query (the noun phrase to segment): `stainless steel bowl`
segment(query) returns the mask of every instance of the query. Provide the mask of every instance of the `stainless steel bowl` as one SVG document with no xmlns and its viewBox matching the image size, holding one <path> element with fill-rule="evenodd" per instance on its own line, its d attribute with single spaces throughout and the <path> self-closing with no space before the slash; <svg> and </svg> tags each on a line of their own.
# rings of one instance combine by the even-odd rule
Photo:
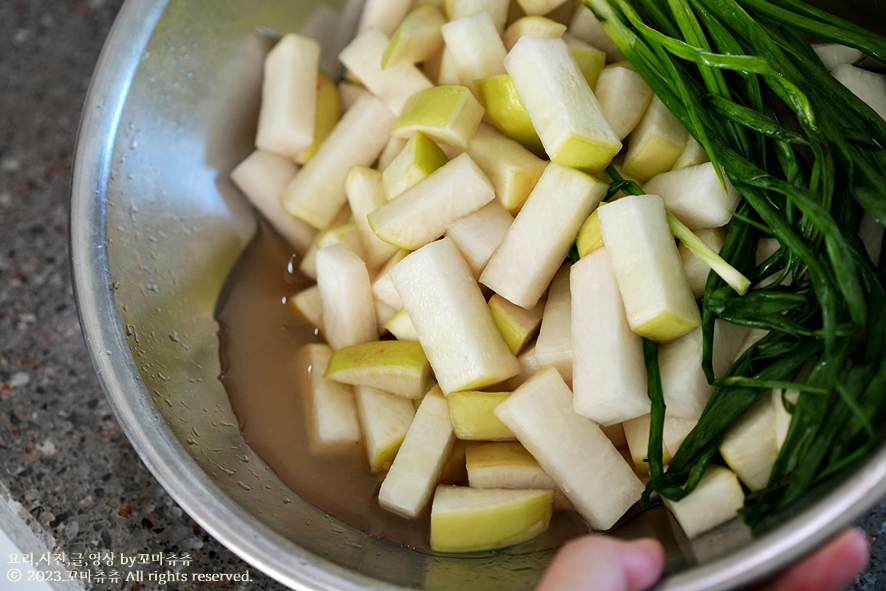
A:
<svg viewBox="0 0 886 591">
<path fill-rule="evenodd" d="M 71 248 L 77 303 L 93 363 L 118 420 L 141 458 L 178 503 L 208 532 L 250 564 L 292 588 L 316 590 L 401 589 L 515 590 L 531 589 L 554 552 L 497 552 L 469 558 L 430 556 L 367 536 L 335 520 L 292 494 L 243 441 L 220 381 L 214 305 L 225 275 L 256 228 L 255 216 L 226 176 L 233 166 L 250 152 L 255 130 L 262 60 L 268 46 L 260 28 L 308 33 L 323 41 L 326 70 L 334 69 L 336 50 L 350 35 L 360 2 L 252 0 L 244 3 L 209 0 L 129 0 L 121 10 L 98 63 L 83 113 L 73 176 L 71 223 Z M 800 557 L 873 507 L 886 493 L 886 451 L 880 450 L 849 478 L 781 526 L 754 540 L 737 520 L 689 544 L 673 533 L 670 521 L 662 515 L 633 520 L 617 532 L 622 536 L 657 535 L 667 544 L 671 572 L 660 589 L 701 590 L 732 589 L 760 579 Z"/>
</svg>

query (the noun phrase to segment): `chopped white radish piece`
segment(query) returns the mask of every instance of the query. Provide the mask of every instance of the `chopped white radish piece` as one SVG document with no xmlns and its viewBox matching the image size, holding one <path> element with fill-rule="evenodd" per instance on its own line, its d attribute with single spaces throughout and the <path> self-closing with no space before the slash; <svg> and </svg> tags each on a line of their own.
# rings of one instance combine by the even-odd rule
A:
<svg viewBox="0 0 886 591">
<path fill-rule="evenodd" d="M 656 341 L 668 342 L 681 336 L 701 324 L 700 314 L 685 275 L 677 247 L 669 229 L 662 199 L 655 195 L 633 195 L 609 203 L 599 211 L 601 229 L 625 306 L 631 328 L 640 335 Z"/>
<path fill-rule="evenodd" d="M 323 74 L 319 72 L 318 76 L 315 119 L 314 125 L 313 142 L 295 157 L 296 162 L 303 164 L 310 160 L 316 152 L 320 145 L 332 131 L 339 120 L 341 115 L 341 110 L 337 87 L 335 83 Z"/>
<path fill-rule="evenodd" d="M 512 214 L 516 214 L 522 206 L 543 173 L 547 163 L 536 156 L 516 141 L 485 125 L 480 125 L 467 144 L 467 152 L 491 180 L 495 188 L 497 200 Z"/>
<path fill-rule="evenodd" d="M 666 208 L 691 229 L 714 228 L 723 226 L 731 220 L 741 198 L 739 191 L 726 178 L 727 192 L 723 187 L 712 163 L 708 162 L 695 166 L 661 173 L 653 177 L 642 186 L 647 193 L 659 195 L 664 201 Z"/>
<path fill-rule="evenodd" d="M 602 247 L 573 265 L 570 272 L 572 308 L 574 410 L 578 413 L 603 425 L 620 423 L 649 413 L 650 403 L 647 392 L 647 381 L 642 339 L 631 330 L 612 267 L 608 249 Z"/>
<path fill-rule="evenodd" d="M 878 265 L 880 260 L 884 233 L 884 227 L 870 213 L 865 212 L 862 217 L 858 230 L 858 235 L 862 242 L 867 253 L 874 265 Z"/>
<path fill-rule="evenodd" d="M 853 65 L 865 56 L 860 50 L 836 43 L 812 44 L 813 49 L 828 71 L 832 71 L 835 67 L 845 64 Z"/>
<path fill-rule="evenodd" d="M 605 168 L 623 146 L 613 130 L 563 39 L 546 39 L 523 37 L 514 47 L 505 60 L 504 65 L 514 84 L 547 153 L 553 162 L 591 172 L 597 172 Z"/>
<path fill-rule="evenodd" d="M 285 188 L 280 198 L 285 210 L 291 214 L 322 230 L 328 229 L 341 208 L 347 200 L 343 182 L 352 165 L 371 165 L 384 147 L 394 118 L 378 98 L 364 95 L 352 108 L 348 110 L 312 158 Z"/>
<path fill-rule="evenodd" d="M 473 213 L 455 220 L 446 230 L 445 235 L 454 242 L 468 263 L 475 278 L 479 277 L 493 253 L 503 240 L 514 219 L 497 200 L 493 200 Z"/>
<path fill-rule="evenodd" d="M 589 85 L 591 89 L 595 91 L 600 75 L 606 64 L 606 53 L 592 46 L 579 38 L 564 33 L 562 37 L 567 44 L 572 55 Z"/>
<path fill-rule="evenodd" d="M 711 161 L 703 147 L 690 135 L 687 141 L 685 148 L 672 167 L 672 171 L 699 165 Z"/>
<path fill-rule="evenodd" d="M 519 373 L 496 385 L 497 389 L 508 391 L 513 391 L 534 375 L 541 367 L 536 355 L 536 348 L 534 344 L 526 348 L 517 358 L 521 368 Z"/>
<path fill-rule="evenodd" d="M 565 25 L 541 16 L 525 16 L 510 24 L 505 31 L 503 36 L 503 40 L 506 50 L 510 51 L 520 38 L 524 36 L 543 38 L 557 38 L 562 37 L 566 29 Z"/>
<path fill-rule="evenodd" d="M 510 302 L 498 294 L 493 294 L 488 303 L 491 312 L 495 323 L 512 353 L 518 354 L 534 336 L 540 325 L 545 305 L 544 297 L 540 298 L 534 309 L 528 310 Z"/>
<path fill-rule="evenodd" d="M 606 67 L 600 72 L 594 92 L 602 110 L 618 138 L 623 140 L 636 128 L 646 112 L 653 98 L 653 91 L 629 62 L 620 62 Z"/>
<path fill-rule="evenodd" d="M 435 79 L 437 85 L 465 85 L 459 76 L 454 56 L 445 46 L 440 54 L 439 65 L 436 70 L 436 76 L 431 79 Z"/>
<path fill-rule="evenodd" d="M 323 375 L 332 352 L 331 348 L 324 344 L 309 344 L 304 346 L 301 352 L 309 369 L 306 403 L 309 428 L 310 453 L 329 453 L 351 448 L 360 440 L 360 428 L 354 395 L 350 386 L 325 379 Z"/>
<path fill-rule="evenodd" d="M 606 53 L 608 62 L 613 63 L 624 61 L 626 57 L 608 35 L 599 21 L 591 10 L 583 5 L 579 5 L 576 9 L 568 26 L 568 33 L 577 37 Z"/>
<path fill-rule="evenodd" d="M 710 465 L 694 491 L 678 502 L 663 499 L 665 504 L 675 517 L 687 536 L 691 539 L 737 517 L 736 512 L 744 505 L 744 494 L 735 474 L 726 468 L 715 465 Z"/>
<path fill-rule="evenodd" d="M 399 115 L 405 102 L 416 92 L 434 86 L 414 64 L 401 63 L 382 69 L 381 61 L 389 43 L 388 36 L 376 29 L 365 29 L 339 55 L 340 61 L 375 95 L 380 98 L 392 113 Z"/>
<path fill-rule="evenodd" d="M 385 340 L 367 342 L 342 348 L 334 352 L 330 360 L 324 377 L 346 384 L 372 387 L 404 398 L 419 399 L 425 394 L 431 379 L 431 369 L 425 354 L 418 342 Z"/>
<path fill-rule="evenodd" d="M 663 437 L 663 444 L 671 452 L 672 456 L 676 455 L 685 439 L 698 423 L 696 419 L 688 419 L 677 417 L 670 417 L 666 416 L 664 424 Z"/>
<path fill-rule="evenodd" d="M 375 472 L 388 468 L 396 455 L 414 418 L 415 408 L 411 400 L 390 394 L 373 388 L 358 386 L 354 390 L 359 419 L 371 471 Z"/>
<path fill-rule="evenodd" d="M 323 330 L 322 303 L 318 287 L 314 285 L 301 291 L 289 299 L 287 303 L 299 312 L 316 328 Z"/>
<path fill-rule="evenodd" d="M 475 81 L 487 77 L 505 73 L 503 64 L 507 51 L 491 17 L 487 12 L 479 12 L 449 22 L 441 28 L 448 52 L 452 55 L 459 78 L 469 87 L 473 89 Z"/>
<path fill-rule="evenodd" d="M 358 26 L 358 33 L 371 28 L 377 29 L 386 35 L 392 35 L 409 11 L 412 5 L 412 0 L 367 0 L 362 8 L 361 17 Z"/>
<path fill-rule="evenodd" d="M 542 15 L 547 14 L 566 2 L 568 0 L 517 0 L 517 2 L 527 15 Z"/>
<path fill-rule="evenodd" d="M 446 485 L 440 485 L 436 491 L 431 512 L 431 524 L 430 545 L 433 550 L 443 552 L 462 552 L 502 548 L 532 539 L 548 528 L 552 514 L 553 490 L 534 490 L 483 489 Z"/>
<path fill-rule="evenodd" d="M 391 130 L 392 135 L 398 137 L 409 137 L 419 130 L 437 141 L 464 149 L 483 118 L 484 109 L 466 86 L 450 85 L 452 86 L 438 86 L 415 93 L 404 105 L 400 116 Z"/>
<path fill-rule="evenodd" d="M 395 338 L 401 341 L 418 341 L 418 335 L 413 323 L 405 309 L 400 309 L 384 324 L 384 328 L 388 330 Z"/>
<path fill-rule="evenodd" d="M 520 372 L 520 364 L 510 351 L 499 333 L 485 300 L 467 264 L 452 241 L 445 238 L 425 246 L 407 257 L 390 270 L 390 276 L 419 335 L 419 339 L 443 391 L 448 394 L 454 391 L 476 389 L 500 382 Z"/>
<path fill-rule="evenodd" d="M 294 158 L 313 142 L 317 94 L 317 82 L 320 47 L 316 40 L 294 34 L 286 34 L 268 54 L 264 63 L 264 75 L 262 87 L 262 103 L 259 115 L 256 142 L 258 148 Z"/>
<path fill-rule="evenodd" d="M 497 392 L 465 391 L 451 393 L 447 398 L 449 405 L 450 418 L 456 437 L 463 440 L 486 441 L 512 441 L 516 439 L 513 434 L 494 414 L 493 410 L 509 396 L 510 392 Z"/>
<path fill-rule="evenodd" d="M 850 65 L 845 64 L 836 66 L 830 74 L 878 114 L 882 118 L 886 119 L 886 76 Z"/>
<path fill-rule="evenodd" d="M 366 264 L 356 255 L 340 244 L 318 250 L 316 255 L 317 279 L 322 301 L 325 338 L 333 349 L 338 349 L 352 345 L 375 340 L 378 334 L 376 315 Z"/>
<path fill-rule="evenodd" d="M 382 69 L 401 63 L 415 64 L 426 60 L 437 54 L 444 47 L 444 42 L 441 32 L 441 28 L 446 22 L 444 15 L 434 6 L 424 5 L 415 9 L 407 15 L 394 33 L 388 46 L 382 57 Z"/>
<path fill-rule="evenodd" d="M 479 12 L 486 12 L 490 17 L 498 33 L 501 33 L 504 29 L 508 16 L 510 0 L 444 0 L 445 13 L 450 21 L 454 21 L 466 17 L 473 15 Z"/>
<path fill-rule="evenodd" d="M 372 283 L 372 292 L 374 297 L 394 308 L 398 310 L 403 308 L 403 302 L 392 283 L 389 274 L 390 269 L 406 257 L 410 251 L 400 250 L 381 268 Z"/>
<path fill-rule="evenodd" d="M 417 130 L 408 140 L 398 155 L 392 159 L 382 174 L 383 186 L 383 195 L 385 202 L 392 200 L 425 178 L 448 162 L 448 158 L 438 145 L 426 135 Z M 386 203 L 382 202 L 378 207 Z"/>
<path fill-rule="evenodd" d="M 340 106 L 340 111 L 343 113 L 348 111 L 357 101 L 362 96 L 371 94 L 366 88 L 361 85 L 346 81 L 341 81 L 338 86 L 338 90 Z"/>
<path fill-rule="evenodd" d="M 766 331 L 739 326 L 718 318 L 715 322 L 714 327 L 712 367 L 715 378 L 720 378 L 725 376 L 727 372 L 739 357 L 754 343 L 765 335 Z"/>
<path fill-rule="evenodd" d="M 415 414 L 414 418 L 378 494 L 379 504 L 384 508 L 410 518 L 416 518 L 421 513 L 438 481 L 444 465 L 451 452 L 455 439 L 450 422 L 447 402 L 440 392 L 431 390 L 423 399 Z"/>
<path fill-rule="evenodd" d="M 630 451 L 633 463 L 638 474 L 645 474 L 649 473 L 648 454 L 648 447 L 650 432 L 650 425 L 651 415 L 649 414 L 627 421 L 623 425 L 626 442 Z M 664 420 L 662 442 L 663 462 L 666 466 L 676 454 L 689 432 L 694 428 L 698 421 L 693 419 L 688 419 L 666 416 Z"/>
<path fill-rule="evenodd" d="M 368 219 L 373 231 L 382 239 L 403 249 L 415 250 L 443 235 L 450 224 L 456 220 L 474 212 L 494 199 L 494 190 L 490 181 L 466 153 L 455 158 L 394 200 L 369 214 Z"/>
<path fill-rule="evenodd" d="M 632 505 L 639 500 L 644 488 L 639 479 L 597 424 L 575 413 L 573 407 L 572 393 L 554 368 L 549 367 L 541 370 L 512 394 L 507 400 L 496 408 L 495 413 L 510 429 L 567 496 L 581 516 L 596 530 L 606 530 L 613 526 Z"/>
<path fill-rule="evenodd" d="M 719 449 L 726 463 L 746 486 L 752 491 L 759 491 L 767 486 L 778 452 L 775 429 L 775 410 L 771 397 L 764 392 L 753 405 L 734 421 L 724 433 Z"/>
<path fill-rule="evenodd" d="M 287 213 L 280 204 L 280 196 L 283 190 L 296 174 L 299 168 L 290 159 L 259 148 L 238 164 L 230 174 L 230 178 L 274 228 L 299 254 L 304 254 L 315 239 L 317 232 L 313 227 Z"/>
<path fill-rule="evenodd" d="M 541 489 L 558 490 L 557 485 L 551 477 L 547 475 L 530 453 L 519 443 L 502 442 L 498 443 L 474 443 L 466 446 L 465 457 L 469 486 L 476 488 L 533 489 Z"/>
<path fill-rule="evenodd" d="M 351 222 L 333 228 L 319 234 L 311 246 L 302 258 L 299 267 L 299 271 L 306 276 L 315 280 L 317 276 L 316 265 L 316 254 L 318 250 L 337 244 L 341 244 L 348 250 L 352 252 L 362 259 L 365 255 L 362 242 L 360 238 L 356 223 Z"/>
<path fill-rule="evenodd" d="M 534 307 L 564 260 L 582 223 L 604 197 L 608 187 L 605 183 L 574 169 L 551 162 L 547 167 L 510 228 L 503 242 L 490 259 L 480 278 L 481 282 L 513 303 L 528 309 Z"/>
<path fill-rule="evenodd" d="M 689 419 L 699 419 L 713 391 L 713 387 L 708 382 L 701 366 L 703 342 L 702 329 L 698 327 L 685 335 L 669 343 L 659 346 L 659 363 L 664 400 L 669 415 Z"/>
<path fill-rule="evenodd" d="M 685 273 L 694 297 L 698 298 L 703 295 L 706 283 L 711 271 L 710 266 L 692 252 L 682 242 L 679 247 L 679 251 Z M 719 253 L 725 241 L 725 233 L 721 228 L 695 229 L 695 235 L 711 248 L 715 252 Z"/>
<path fill-rule="evenodd" d="M 367 215 L 379 207 L 387 203 L 383 187 L 382 173 L 370 168 L 358 165 L 351 168 L 345 179 L 345 189 L 350 207 L 354 216 L 357 231 L 363 246 L 363 257 L 369 269 L 375 269 L 379 267 L 392 257 L 399 249 L 378 238 L 369 226 Z"/>
<path fill-rule="evenodd" d="M 390 137 L 378 158 L 376 165 L 376 169 L 382 172 L 384 172 L 401 152 L 406 145 L 408 138 Z"/>
<path fill-rule="evenodd" d="M 623 166 L 626 173 L 642 180 L 649 179 L 657 174 L 670 170 L 685 148 L 689 136 L 688 132 L 658 97 L 654 96 L 641 121 L 631 134 Z"/>
<path fill-rule="evenodd" d="M 539 366 L 554 366 L 568 385 L 573 383 L 573 350 L 572 325 L 572 313 L 570 287 L 570 264 L 565 264 L 560 268 L 551 281 L 538 337 L 535 348 L 535 353 Z"/>
</svg>

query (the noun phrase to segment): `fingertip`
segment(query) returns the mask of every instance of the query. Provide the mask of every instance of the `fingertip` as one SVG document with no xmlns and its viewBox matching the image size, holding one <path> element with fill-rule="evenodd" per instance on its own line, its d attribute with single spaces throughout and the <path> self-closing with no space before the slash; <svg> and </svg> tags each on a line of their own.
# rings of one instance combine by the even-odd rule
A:
<svg viewBox="0 0 886 591">
<path fill-rule="evenodd" d="M 628 591 L 642 591 L 652 586 L 660 577 L 663 571 L 665 562 L 665 550 L 659 541 L 651 538 L 646 538 L 625 543 L 625 550 L 622 556 L 622 562 L 628 585 Z"/>
</svg>

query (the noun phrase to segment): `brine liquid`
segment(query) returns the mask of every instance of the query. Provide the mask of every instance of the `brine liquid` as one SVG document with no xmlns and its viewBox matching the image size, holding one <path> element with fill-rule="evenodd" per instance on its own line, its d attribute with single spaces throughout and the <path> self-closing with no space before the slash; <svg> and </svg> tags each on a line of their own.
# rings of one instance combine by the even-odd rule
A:
<svg viewBox="0 0 886 591">
<path fill-rule="evenodd" d="M 291 250 L 274 232 L 263 226 L 258 235 L 244 251 L 229 276 L 217 306 L 216 315 L 219 326 L 221 377 L 246 442 L 293 492 L 336 518 L 372 536 L 383 538 L 429 553 L 429 507 L 418 520 L 409 520 L 378 507 L 377 495 L 384 473 L 371 474 L 363 444 L 335 455 L 314 456 L 310 454 L 302 393 L 307 369 L 299 360 L 299 351 L 304 344 L 320 341 L 311 325 L 285 303 L 288 298 L 311 285 L 310 281 L 287 270 L 298 265 L 298 261 L 290 262 Z M 550 529 L 534 546 L 552 547 L 586 530 L 582 521 L 572 514 L 557 513 Z M 464 444 L 458 443 L 443 476 L 443 481 L 450 484 L 467 484 L 464 466 Z"/>
</svg>

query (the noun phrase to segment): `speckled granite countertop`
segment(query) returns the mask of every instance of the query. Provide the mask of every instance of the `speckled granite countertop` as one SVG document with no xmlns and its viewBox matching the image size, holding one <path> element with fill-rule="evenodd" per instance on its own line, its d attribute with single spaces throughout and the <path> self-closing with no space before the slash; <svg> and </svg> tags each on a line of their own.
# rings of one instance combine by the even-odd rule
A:
<svg viewBox="0 0 886 591">
<path fill-rule="evenodd" d="M 0 4 L 0 458 L 0 523 L 25 551 L 77 554 L 101 551 L 127 554 L 190 553 L 189 572 L 250 573 L 250 583 L 168 583 L 165 589 L 283 589 L 235 557 L 196 525 L 169 497 L 140 462 L 115 420 L 93 373 L 77 319 L 68 264 L 67 223 L 71 160 L 81 106 L 104 38 L 122 1 L 118 0 L 3 0 Z M 886 502 L 861 521 L 873 541 L 874 559 L 854 589 L 869 591 L 885 589 Z M 57 589 L 157 589 L 157 582 L 62 582 Z M 15 585 L 0 579 L 0 588 L 15 590 Z M 0 557 L 0 572 L 6 572 L 6 557 Z"/>
</svg>

